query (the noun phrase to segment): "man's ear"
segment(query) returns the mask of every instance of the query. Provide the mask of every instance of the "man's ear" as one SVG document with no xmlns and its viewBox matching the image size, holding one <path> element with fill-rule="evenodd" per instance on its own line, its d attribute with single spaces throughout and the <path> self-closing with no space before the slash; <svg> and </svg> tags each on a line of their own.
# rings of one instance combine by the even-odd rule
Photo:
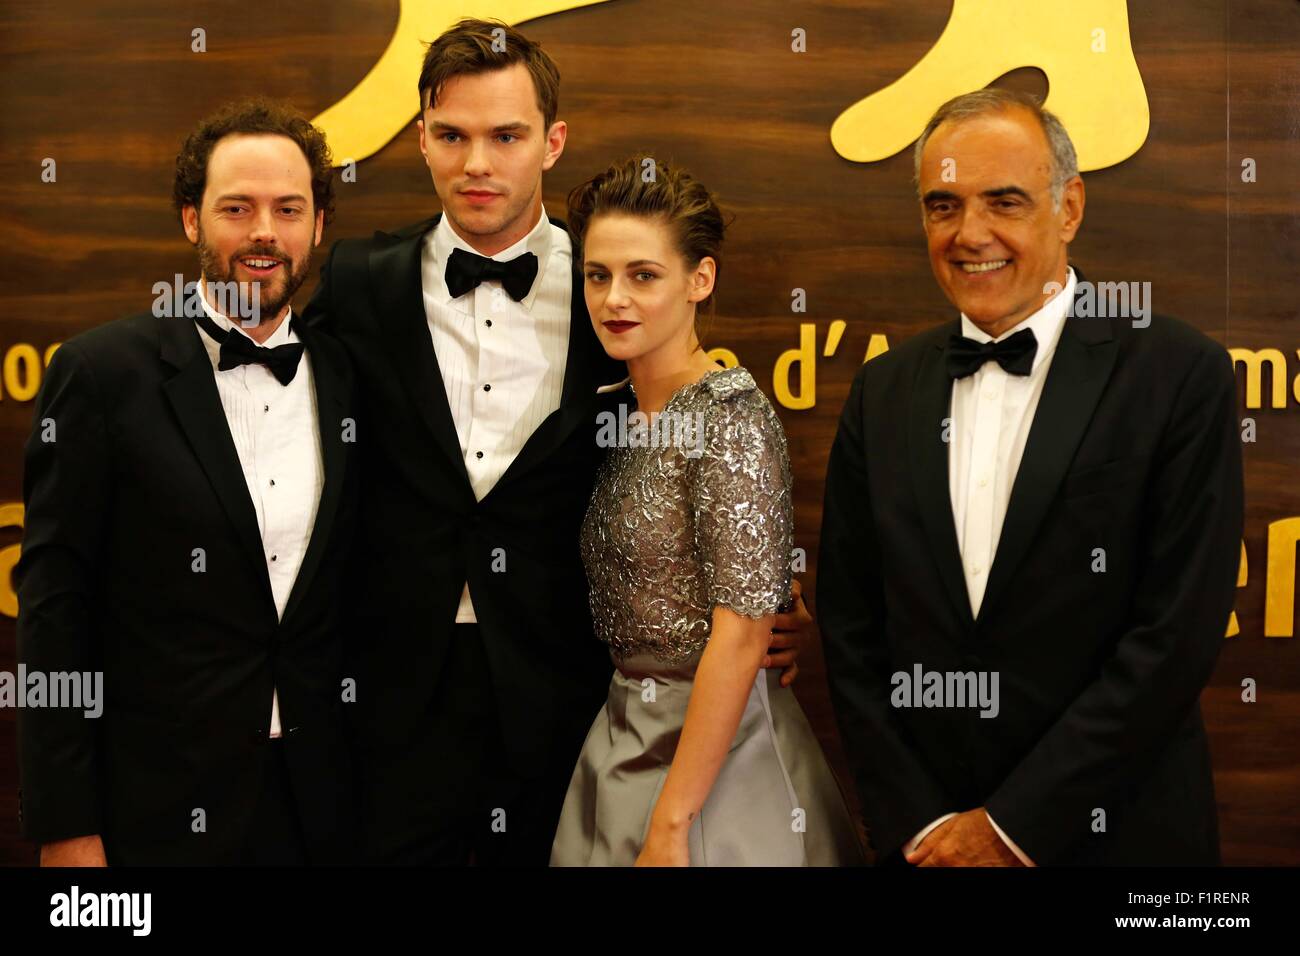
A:
<svg viewBox="0 0 1300 956">
<path fill-rule="evenodd" d="M 319 246 L 322 238 L 325 218 L 325 213 L 324 208 L 316 211 L 315 224 L 314 246 Z"/>
<path fill-rule="evenodd" d="M 183 228 L 187 237 L 192 244 L 197 245 L 198 241 L 198 213 L 196 208 L 191 204 L 187 204 L 182 208 L 181 215 Z"/>
<path fill-rule="evenodd" d="M 422 119 L 417 117 L 416 125 L 418 133 L 418 148 L 423 161 L 427 167 L 429 160 L 425 143 L 425 127 Z"/>
<path fill-rule="evenodd" d="M 567 139 L 567 123 L 558 120 L 550 126 L 547 135 L 547 150 L 543 160 L 542 167 L 543 171 L 548 171 L 555 165 L 562 153 Z"/>
<path fill-rule="evenodd" d="M 1062 206 L 1064 217 L 1061 228 L 1061 240 L 1068 244 L 1073 240 L 1082 223 L 1086 201 L 1086 195 L 1084 183 L 1081 177 L 1076 176 L 1063 187 Z"/>
</svg>

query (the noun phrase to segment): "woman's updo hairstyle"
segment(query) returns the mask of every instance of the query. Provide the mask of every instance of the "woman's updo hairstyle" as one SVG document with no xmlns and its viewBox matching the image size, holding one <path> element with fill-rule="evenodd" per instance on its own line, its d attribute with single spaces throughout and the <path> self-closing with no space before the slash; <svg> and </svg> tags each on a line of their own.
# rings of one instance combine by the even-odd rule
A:
<svg viewBox="0 0 1300 956">
<path fill-rule="evenodd" d="M 671 228 L 677 250 L 692 269 L 706 256 L 713 258 L 716 264 L 714 292 L 696 306 L 696 334 L 703 340 L 699 317 L 713 312 L 717 280 L 721 272 L 721 249 L 726 225 L 714 194 L 679 166 L 649 156 L 634 156 L 618 162 L 571 191 L 568 198 L 568 224 L 573 243 L 574 262 L 581 266 L 584 237 L 592 219 L 602 214 L 617 213 L 662 220 Z"/>
</svg>

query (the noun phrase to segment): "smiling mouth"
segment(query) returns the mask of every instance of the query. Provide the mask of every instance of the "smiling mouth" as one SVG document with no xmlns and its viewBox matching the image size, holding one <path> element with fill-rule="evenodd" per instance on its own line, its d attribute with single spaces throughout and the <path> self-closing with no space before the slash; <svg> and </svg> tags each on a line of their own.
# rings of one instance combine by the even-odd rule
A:
<svg viewBox="0 0 1300 956">
<path fill-rule="evenodd" d="M 268 273 L 272 271 L 281 264 L 281 260 L 271 258 L 253 257 L 242 257 L 238 261 L 249 270 L 256 273 Z"/>
<path fill-rule="evenodd" d="M 972 275 L 976 275 L 989 273 L 997 271 L 1005 267 L 1010 264 L 1011 260 L 1006 259 L 981 262 L 962 262 L 956 263 L 965 274 Z"/>
</svg>

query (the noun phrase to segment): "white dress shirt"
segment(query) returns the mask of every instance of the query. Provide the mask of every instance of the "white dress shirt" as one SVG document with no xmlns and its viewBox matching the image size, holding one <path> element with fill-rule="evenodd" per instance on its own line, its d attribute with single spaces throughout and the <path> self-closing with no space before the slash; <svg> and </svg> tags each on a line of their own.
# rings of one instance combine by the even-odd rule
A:
<svg viewBox="0 0 1300 956">
<path fill-rule="evenodd" d="M 1047 374 L 1073 298 L 1077 278 L 1070 268 L 1065 288 L 1039 310 L 994 340 L 963 314 L 961 335 L 982 343 L 1000 341 L 1026 328 L 1032 329 L 1038 346 L 1028 376 L 1008 374 L 996 361 L 986 361 L 975 374 L 953 381 L 951 400 L 951 439 L 948 458 L 950 494 L 953 517 L 972 614 L 978 616 L 1015 480 Z M 990 816 L 988 822 L 1024 864 L 1035 865 Z M 910 853 L 930 831 L 956 814 L 951 812 L 929 823 L 903 850 Z"/>
<path fill-rule="evenodd" d="M 249 364 L 222 371 L 217 369 L 221 346 L 200 329 L 198 333 L 212 362 L 217 388 L 255 511 L 278 618 L 282 616 L 313 530 L 324 478 L 316 398 L 309 354 L 304 352 L 295 378 L 284 386 L 265 365 Z M 290 314 L 262 345 L 267 348 L 300 341 L 290 326 Z M 206 290 L 201 300 L 206 312 L 220 328 L 244 330 L 206 302 Z M 278 694 L 273 688 L 269 736 L 281 737 Z"/>
<path fill-rule="evenodd" d="M 445 283 L 445 264 L 455 247 L 478 255 L 453 229 L 446 214 L 424 240 L 421 259 L 423 300 L 432 343 L 459 439 L 461 451 L 476 499 L 482 500 L 503 475 L 537 427 L 560 406 L 570 330 L 572 289 L 572 246 L 567 232 L 551 223 L 544 210 L 534 228 L 518 242 L 489 258 L 504 262 L 530 251 L 538 257 L 538 273 L 527 296 L 517 303 L 506 294 L 499 280 L 488 280 L 457 298 L 452 298 Z M 457 623 L 477 621 L 466 581 L 455 619 Z"/>
</svg>

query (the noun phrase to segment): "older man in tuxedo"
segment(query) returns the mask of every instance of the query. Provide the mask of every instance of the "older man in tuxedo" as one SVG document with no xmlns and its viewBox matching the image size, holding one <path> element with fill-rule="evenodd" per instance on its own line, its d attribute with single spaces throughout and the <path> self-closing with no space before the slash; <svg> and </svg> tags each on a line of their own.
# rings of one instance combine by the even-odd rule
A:
<svg viewBox="0 0 1300 956">
<path fill-rule="evenodd" d="M 294 322 L 291 305 L 332 208 L 332 162 L 323 135 L 303 118 L 274 102 L 233 103 L 198 125 L 178 155 L 173 199 L 186 236 L 198 249 L 203 282 L 192 299 L 161 293 L 152 312 L 115 321 L 71 338 L 55 353 L 38 399 L 23 477 L 27 519 L 18 567 L 18 658 L 30 672 L 103 673 L 103 717 L 63 707 L 19 711 L 22 828 L 47 865 L 296 864 L 347 860 L 351 851 L 350 775 L 341 719 L 345 693 L 340 598 L 355 512 L 352 378 L 347 356 L 327 335 Z"/>
<path fill-rule="evenodd" d="M 1186 324 L 1160 316 L 1096 315 L 1094 291 L 1066 254 L 1083 218 L 1085 193 L 1068 135 L 1059 121 L 1028 96 L 987 89 L 941 106 L 917 144 L 917 179 L 932 270 L 960 318 L 916 336 L 861 368 L 853 383 L 829 461 L 819 567 L 819 609 L 833 699 L 875 847 L 884 860 L 922 865 L 1211 864 L 1219 860 L 1215 800 L 1198 695 L 1211 676 L 1231 607 L 1243 516 L 1241 459 L 1231 364 L 1223 348 Z M 992 700 L 971 700 L 975 686 L 992 691 Z"/>
</svg>

